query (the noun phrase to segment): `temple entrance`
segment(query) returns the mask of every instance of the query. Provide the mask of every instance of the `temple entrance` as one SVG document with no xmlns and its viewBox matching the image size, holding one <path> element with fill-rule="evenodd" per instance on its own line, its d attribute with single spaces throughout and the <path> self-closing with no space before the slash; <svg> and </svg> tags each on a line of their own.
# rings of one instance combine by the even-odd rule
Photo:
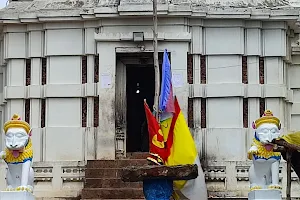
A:
<svg viewBox="0 0 300 200">
<path fill-rule="evenodd" d="M 154 97 L 155 91 L 155 75 L 153 63 L 153 53 L 147 52 L 143 52 L 139 53 L 118 53 L 116 62 L 116 125 L 116 158 L 122 158 L 126 157 L 126 153 L 141 152 L 149 152 L 149 141 L 148 130 L 144 108 L 144 99 L 146 99 L 151 110 L 153 110 Z M 159 62 L 161 67 L 163 54 L 162 51 L 159 55 Z"/>
<path fill-rule="evenodd" d="M 127 147 L 127 152 L 149 152 L 149 139 L 146 120 L 144 109 L 144 100 L 145 98 L 151 110 L 153 108 L 155 89 L 155 76 L 154 69 L 153 65 L 127 65 L 126 68 L 126 73 L 127 81 L 126 85 L 127 107 L 127 141 L 126 139 Z"/>
</svg>

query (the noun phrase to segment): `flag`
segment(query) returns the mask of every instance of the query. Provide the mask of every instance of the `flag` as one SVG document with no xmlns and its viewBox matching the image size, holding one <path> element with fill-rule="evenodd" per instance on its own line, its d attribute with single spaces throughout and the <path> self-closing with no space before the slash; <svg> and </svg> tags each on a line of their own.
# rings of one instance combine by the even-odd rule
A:
<svg viewBox="0 0 300 200">
<path fill-rule="evenodd" d="M 206 187 L 204 174 L 200 164 L 200 162 L 195 143 L 185 119 L 183 114 L 181 110 L 176 97 L 175 96 L 174 106 L 175 110 L 175 114 L 174 114 L 170 125 L 170 120 L 163 121 L 161 124 L 162 129 L 169 130 L 168 139 L 167 137 L 166 145 L 170 150 L 170 154 L 165 162 L 167 166 L 179 165 L 192 164 L 197 164 L 198 168 L 198 172 L 199 176 L 195 179 L 186 181 L 174 181 L 174 186 L 187 198 L 191 200 L 207 200 L 207 191 Z"/>
<path fill-rule="evenodd" d="M 148 160 L 154 161 L 158 159 L 157 158 L 162 160 L 162 164 L 163 164 L 169 154 L 166 150 L 165 147 L 164 139 L 162 131 L 156 119 L 149 108 L 149 107 L 145 101 L 144 103 L 145 113 L 146 115 L 148 127 L 149 137 L 149 149 L 150 155 L 148 158 Z"/>
<path fill-rule="evenodd" d="M 172 76 L 171 67 L 169 59 L 167 50 L 165 49 L 163 57 L 162 70 L 162 79 L 160 95 L 159 108 L 159 109 L 161 113 L 160 117 L 162 121 L 168 118 L 172 117 L 172 113 L 176 112 L 175 111 L 174 104 L 174 100 L 172 82 Z"/>
<path fill-rule="evenodd" d="M 294 132 L 284 135 L 277 140 L 279 140 L 283 139 L 284 140 L 288 143 L 294 145 L 300 146 L 300 131 L 296 131 L 298 132 Z M 295 151 L 291 152 L 291 162 L 292 166 L 299 179 L 300 177 L 300 152 L 298 151 Z M 285 153 L 282 153 L 282 158 L 287 161 L 287 158 Z"/>
</svg>

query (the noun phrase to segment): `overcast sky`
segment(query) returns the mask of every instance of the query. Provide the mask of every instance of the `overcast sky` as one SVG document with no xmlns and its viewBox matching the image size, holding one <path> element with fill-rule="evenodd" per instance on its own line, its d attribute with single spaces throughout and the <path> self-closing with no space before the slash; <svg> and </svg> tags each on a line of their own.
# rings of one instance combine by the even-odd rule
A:
<svg viewBox="0 0 300 200">
<path fill-rule="evenodd" d="M 5 7 L 7 0 L 0 0 L 0 8 L 1 8 Z"/>
</svg>

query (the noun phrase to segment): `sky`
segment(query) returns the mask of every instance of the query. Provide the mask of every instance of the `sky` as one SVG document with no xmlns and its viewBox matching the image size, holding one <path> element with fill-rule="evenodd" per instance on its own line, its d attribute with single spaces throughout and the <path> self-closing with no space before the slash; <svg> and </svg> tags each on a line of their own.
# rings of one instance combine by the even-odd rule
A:
<svg viewBox="0 0 300 200">
<path fill-rule="evenodd" d="M 7 0 L 0 0 L 0 9 L 4 7 L 5 7 Z"/>
</svg>

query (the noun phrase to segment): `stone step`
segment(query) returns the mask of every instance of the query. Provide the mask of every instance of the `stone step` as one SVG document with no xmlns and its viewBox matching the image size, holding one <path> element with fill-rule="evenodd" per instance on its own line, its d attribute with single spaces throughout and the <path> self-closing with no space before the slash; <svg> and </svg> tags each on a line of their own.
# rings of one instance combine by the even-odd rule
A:
<svg viewBox="0 0 300 200">
<path fill-rule="evenodd" d="M 120 179 L 116 178 L 86 178 L 85 181 L 84 188 L 142 188 L 142 182 L 124 182 Z"/>
<path fill-rule="evenodd" d="M 147 152 L 135 152 L 131 153 L 127 153 L 126 156 L 127 159 L 146 159 L 149 155 L 149 153 Z"/>
<path fill-rule="evenodd" d="M 90 168 L 89 170 L 89 168 L 85 170 L 85 177 L 86 179 L 91 178 L 121 178 L 121 168 Z"/>
<path fill-rule="evenodd" d="M 147 160 L 145 159 L 123 159 L 121 160 L 89 160 L 86 167 L 87 169 L 92 168 L 121 168 L 129 166 L 140 166 L 147 165 Z"/>
<path fill-rule="evenodd" d="M 143 191 L 142 189 L 130 188 L 117 188 L 119 189 L 113 188 L 100 188 L 94 189 L 96 188 L 84 188 L 82 191 L 82 193 L 81 198 L 84 199 L 142 199 L 144 198 Z"/>
</svg>

